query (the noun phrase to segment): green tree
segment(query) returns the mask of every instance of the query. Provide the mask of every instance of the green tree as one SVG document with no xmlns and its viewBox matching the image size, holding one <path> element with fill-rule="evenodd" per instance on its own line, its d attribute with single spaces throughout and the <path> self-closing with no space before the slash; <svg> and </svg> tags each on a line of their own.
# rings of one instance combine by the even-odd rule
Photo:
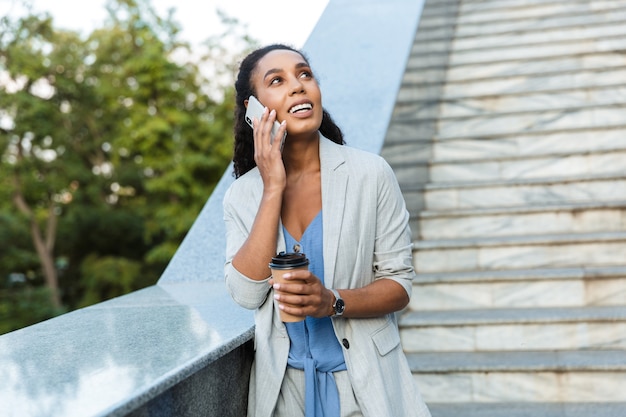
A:
<svg viewBox="0 0 626 417">
<path fill-rule="evenodd" d="M 0 277 L 15 273 L 28 276 L 28 286 L 45 283 L 54 311 L 86 305 L 154 283 L 186 233 L 230 161 L 232 145 L 232 78 L 220 78 L 220 82 L 210 82 L 199 68 L 209 66 L 223 76 L 232 70 L 239 55 L 223 53 L 224 36 L 207 40 L 208 54 L 184 62 L 175 58 L 183 52 L 193 57 L 190 46 L 178 39 L 179 29 L 171 12 L 164 19 L 155 13 L 147 0 L 111 0 L 107 5 L 110 19 L 84 39 L 75 32 L 56 30 L 49 15 L 32 14 L 14 21 L 6 17 L 0 20 L 0 94 L 0 197 L 7 197 L 0 204 L 0 227 L 10 223 L 18 245 L 10 245 L 13 252 L 19 251 L 21 262 L 0 253 Z M 244 50 L 254 44 L 247 36 L 235 40 Z M 237 22 L 224 17 L 231 39 Z"/>
<path fill-rule="evenodd" d="M 49 19 L 40 20 L 30 17 L 19 21 L 10 34 L 3 30 L 2 37 L 3 43 L 0 57 L 3 69 L 10 79 L 2 86 L 5 94 L 0 95 L 0 107 L 7 126 L 9 118 L 12 125 L 2 129 L 2 146 L 5 150 L 2 163 L 2 176 L 6 179 L 4 183 L 11 192 L 11 199 L 29 227 L 31 238 L 40 262 L 53 305 L 57 308 L 61 306 L 57 275 L 53 254 L 60 206 L 63 202 L 63 194 L 69 184 L 61 173 L 63 169 L 57 156 L 59 149 L 54 148 L 54 138 L 51 134 L 54 127 L 61 121 L 54 102 L 49 96 L 51 87 L 49 80 L 54 76 L 47 67 L 45 57 L 45 51 L 52 33 Z"/>
</svg>

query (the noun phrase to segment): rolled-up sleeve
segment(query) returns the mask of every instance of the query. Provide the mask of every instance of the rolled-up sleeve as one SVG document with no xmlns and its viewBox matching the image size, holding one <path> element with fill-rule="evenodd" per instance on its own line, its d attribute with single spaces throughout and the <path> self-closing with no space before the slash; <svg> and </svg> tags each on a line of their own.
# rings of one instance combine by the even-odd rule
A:
<svg viewBox="0 0 626 417">
<path fill-rule="evenodd" d="M 249 309 L 256 309 L 264 303 L 270 291 L 268 283 L 270 277 L 262 281 L 253 280 L 239 272 L 232 264 L 232 259 L 247 239 L 256 211 L 248 198 L 244 205 L 242 195 L 246 195 L 245 188 L 235 183 L 225 193 L 223 204 L 226 233 L 226 259 L 224 270 L 226 287 L 234 301 L 243 307 Z"/>
<path fill-rule="evenodd" d="M 412 292 L 412 283 L 415 276 L 412 255 L 412 236 L 409 224 L 409 215 L 397 180 L 390 166 L 382 159 L 382 168 L 379 172 L 376 229 L 376 237 L 373 267 L 376 279 L 386 278 L 398 282 L 406 291 L 410 298 Z"/>
</svg>

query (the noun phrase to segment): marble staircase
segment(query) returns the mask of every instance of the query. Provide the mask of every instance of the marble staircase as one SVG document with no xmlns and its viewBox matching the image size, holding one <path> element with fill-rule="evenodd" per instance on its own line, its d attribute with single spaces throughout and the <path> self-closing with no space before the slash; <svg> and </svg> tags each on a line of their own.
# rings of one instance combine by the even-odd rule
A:
<svg viewBox="0 0 626 417">
<path fill-rule="evenodd" d="M 397 173 L 411 216 L 417 277 L 411 303 L 400 319 L 402 342 L 419 385 L 434 417 L 599 416 L 626 416 L 626 278 L 626 0 L 427 0 L 382 152 Z"/>
</svg>

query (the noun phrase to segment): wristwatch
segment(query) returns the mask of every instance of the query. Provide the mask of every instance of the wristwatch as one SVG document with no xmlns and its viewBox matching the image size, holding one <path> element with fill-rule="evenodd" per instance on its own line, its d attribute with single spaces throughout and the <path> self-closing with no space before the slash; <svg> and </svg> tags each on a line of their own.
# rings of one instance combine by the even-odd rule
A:
<svg viewBox="0 0 626 417">
<path fill-rule="evenodd" d="M 337 290 L 333 289 L 329 289 L 333 293 L 335 297 L 335 301 L 332 307 L 334 312 L 331 317 L 338 317 L 343 315 L 345 307 L 345 303 L 343 299 L 341 297 Z"/>
</svg>

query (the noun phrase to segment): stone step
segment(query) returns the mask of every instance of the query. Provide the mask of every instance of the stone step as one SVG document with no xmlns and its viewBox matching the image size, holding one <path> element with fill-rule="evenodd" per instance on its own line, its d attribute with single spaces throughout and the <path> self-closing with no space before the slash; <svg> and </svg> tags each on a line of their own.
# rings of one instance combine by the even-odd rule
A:
<svg viewBox="0 0 626 417">
<path fill-rule="evenodd" d="M 454 23 L 456 17 L 452 16 L 447 19 L 452 23 L 447 25 L 434 26 L 427 28 L 421 26 L 425 24 L 425 20 L 421 22 L 411 50 L 420 53 L 427 51 L 432 51 L 430 47 L 430 41 L 437 41 L 442 49 L 438 51 L 433 51 L 436 54 L 442 54 L 442 52 L 451 50 L 452 40 L 455 36 Z"/>
<path fill-rule="evenodd" d="M 419 272 L 414 280 L 414 285 L 421 286 L 431 284 L 445 284 L 513 282 L 526 281 L 524 282 L 541 281 L 574 280 L 584 280 L 588 281 L 621 279 L 626 276 L 626 266 L 596 267 L 584 267 L 556 268 L 543 268 L 521 269 L 499 270 L 486 270 L 443 272 Z"/>
<path fill-rule="evenodd" d="M 536 31 L 547 30 L 557 27 L 586 24 L 590 21 L 595 22 L 610 21 L 611 15 L 619 15 L 624 8 L 623 0 L 603 1 L 590 6 L 588 0 L 576 0 L 565 2 L 531 2 L 520 4 L 514 4 L 510 2 L 495 3 L 487 2 L 475 3 L 461 2 L 459 7 L 451 4 L 439 9 L 429 6 L 424 21 L 420 21 L 420 31 L 432 31 L 446 24 L 451 10 L 458 11 L 458 16 L 454 22 L 457 26 L 457 37 L 479 36 L 488 33 L 504 33 L 514 31 L 526 31 L 533 30 L 533 24 Z M 485 29 L 482 33 L 480 27 Z"/>
<path fill-rule="evenodd" d="M 405 119 L 456 118 L 480 115 L 486 112 L 494 114 L 529 112 L 542 112 L 548 110 L 583 108 L 593 106 L 623 105 L 626 101 L 626 67 L 614 69 L 584 71 L 559 75 L 514 77 L 494 80 L 483 80 L 472 82 L 446 83 L 445 87 L 435 84 L 425 85 L 403 85 L 398 94 L 394 116 L 400 120 Z"/>
<path fill-rule="evenodd" d="M 556 132 L 512 135 L 485 139 L 462 138 L 447 140 L 440 140 L 432 143 L 432 149 L 428 147 L 428 143 L 415 141 L 407 144 L 394 142 L 394 138 L 390 134 L 384 148 L 388 155 L 397 155 L 399 161 L 403 161 L 402 156 L 414 151 L 419 151 L 419 155 L 423 158 L 429 156 L 436 161 L 467 160 L 476 159 L 529 157 L 543 155 L 565 156 L 570 154 L 597 151 L 620 151 L 626 148 L 626 126 L 614 128 L 604 128 L 581 130 L 568 130 Z M 409 151 L 408 146 L 413 146 Z"/>
<path fill-rule="evenodd" d="M 474 89 L 476 85 L 452 86 L 447 86 L 443 92 L 444 99 L 440 102 L 438 117 L 443 118 L 457 118 L 470 117 L 483 114 L 528 113 L 562 110 L 580 109 L 619 106 L 624 106 L 626 102 L 626 68 L 592 73 L 569 74 L 561 77 L 560 85 L 549 85 L 549 79 L 545 82 L 532 79 L 528 79 L 524 82 L 517 82 L 513 80 L 515 87 L 510 87 L 508 82 L 498 85 L 494 83 L 490 92 L 487 88 L 481 92 L 489 95 L 475 96 L 468 98 L 459 98 L 447 97 L 448 93 L 462 95 L 482 94 L 479 89 Z M 538 92 L 531 91 L 539 88 L 544 91 Z"/>
<path fill-rule="evenodd" d="M 465 403 L 470 402 L 478 403 L 511 402 L 538 402 L 561 403 L 596 402 L 626 402 L 626 392 L 623 388 L 626 384 L 626 352 L 622 350 L 610 351 L 532 352 L 492 352 L 472 353 L 468 352 L 430 353 L 408 353 L 407 357 L 425 402 Z"/>
<path fill-rule="evenodd" d="M 605 11 L 618 9 L 626 6 L 624 2 L 620 0 L 568 1 L 553 1 L 534 2 L 503 0 L 493 0 L 479 3 L 474 2 L 464 3 L 461 9 L 461 13 L 457 20 L 457 25 L 470 24 L 485 24 L 485 22 L 511 21 L 541 18 L 547 16 L 565 16 L 573 14 L 585 14 L 589 15 L 599 11 Z"/>
<path fill-rule="evenodd" d="M 427 139 L 422 140 L 400 137 L 392 132 L 388 133 L 382 153 L 388 161 L 402 169 L 414 164 L 426 164 L 450 163 L 475 161 L 479 162 L 491 159 L 508 159 L 533 158 L 549 156 L 556 157 L 565 157 L 576 154 L 616 152 L 621 153 L 626 147 L 626 127 L 574 130 L 543 133 L 498 136 L 483 139 L 465 138 L 454 138 L 433 142 Z M 412 177 L 419 181 L 422 177 Z"/>
<path fill-rule="evenodd" d="M 579 22 L 574 25 L 566 25 L 548 28 L 538 31 L 533 28 L 529 30 L 517 30 L 513 32 L 505 28 L 505 31 L 494 34 L 489 34 L 489 29 L 478 36 L 455 36 L 454 51 L 477 49 L 498 48 L 516 45 L 542 44 L 547 43 L 585 41 L 591 39 L 620 36 L 626 36 L 626 28 L 623 24 L 626 20 L 626 6 L 618 11 L 622 14 L 611 15 L 612 22 L 603 21 L 596 23 L 587 15 L 584 22 Z M 431 49 L 435 46 L 435 42 L 431 39 Z M 439 45 L 439 51 L 443 50 Z"/>
<path fill-rule="evenodd" d="M 548 233 L 552 234 L 572 232 L 576 233 L 626 231 L 626 200 L 608 203 L 600 202 L 592 202 L 584 204 L 569 204 L 540 206 L 536 205 L 501 209 L 477 209 L 450 211 L 423 211 L 417 214 L 418 225 L 421 240 L 466 238 L 472 237 L 504 236 Z"/>
<path fill-rule="evenodd" d="M 487 11 L 491 11 L 495 9 L 499 9 L 506 8 L 510 9 L 523 8 L 534 5 L 544 5 L 564 2 L 562 0 L 466 0 L 462 2 L 462 13 L 481 13 Z M 568 3 L 576 4 L 577 3 L 589 3 L 589 0 L 567 0 Z M 445 4 L 449 1 L 456 1 L 454 0 L 441 0 L 441 2 Z M 605 2 L 596 2 L 600 4 Z M 613 0 L 613 4 L 617 2 Z M 619 1 L 623 2 L 623 0 L 617 0 Z"/>
<path fill-rule="evenodd" d="M 548 276 L 541 280 L 521 281 L 492 281 L 445 283 L 423 284 L 414 284 L 413 294 L 408 308 L 413 311 L 446 310 L 454 310 L 476 308 L 545 308 L 557 306 L 568 307 L 599 306 L 621 306 L 626 305 L 626 272 L 619 277 L 603 279 L 552 279 Z"/>
<path fill-rule="evenodd" d="M 472 11 L 470 4 L 464 2 L 459 11 L 459 17 L 456 22 L 456 36 L 460 38 L 466 37 L 492 35 L 514 32 L 542 31 L 565 27 L 612 23 L 619 20 L 623 20 L 626 12 L 626 5 L 623 0 L 591 1 L 577 1 L 543 2 L 534 4 L 522 4 L 521 7 L 516 7 L 505 1 L 500 4 L 493 3 L 489 4 L 491 10 L 481 9 L 474 7 Z M 433 19 L 431 25 L 435 25 L 437 21 Z"/>
<path fill-rule="evenodd" d="M 402 329 L 436 327 L 484 326 L 529 325 L 543 324 L 550 325 L 568 323 L 606 323 L 610 322 L 618 325 L 626 322 L 626 305 L 618 306 L 557 307 L 549 308 L 493 308 L 481 309 L 477 308 L 451 311 L 411 311 L 403 313 L 398 324 Z M 476 348 L 480 351 L 486 349 L 490 350 L 501 349 L 493 346 L 510 343 L 493 338 Z M 615 332 L 621 340 L 617 343 L 626 343 L 626 334 L 622 332 Z M 598 343 L 598 348 L 602 347 L 602 343 Z M 626 360 L 624 366 L 626 370 Z"/>
<path fill-rule="evenodd" d="M 626 37 L 618 35 L 618 36 L 570 42 L 561 41 L 547 44 L 527 45 L 493 48 L 482 50 L 475 50 L 453 51 L 450 55 L 448 61 L 450 66 L 506 61 L 515 61 L 519 63 L 540 58 L 559 56 L 567 56 L 603 52 L 617 51 L 626 49 Z M 417 54 L 413 57 L 418 59 L 421 57 Z"/>
<path fill-rule="evenodd" d="M 450 4 L 446 6 L 445 10 L 438 15 L 426 15 L 429 11 L 433 9 L 432 3 L 426 2 L 415 38 L 412 50 L 420 51 L 419 44 L 426 50 L 430 50 L 429 45 L 429 41 L 436 41 L 449 40 L 455 37 L 455 24 L 458 13 L 458 4 Z M 440 53 L 448 50 L 447 44 L 441 51 L 435 51 L 435 53 Z M 441 43 L 438 45 L 446 45 Z"/>
<path fill-rule="evenodd" d="M 594 152 L 576 153 L 568 155 L 552 155 L 517 158 L 492 158 L 479 160 L 435 161 L 430 165 L 428 179 L 434 183 L 442 183 L 458 181 L 497 181 L 548 178 L 556 179 L 565 177 L 603 175 L 624 173 L 626 168 L 626 149 L 607 152 Z"/>
<path fill-rule="evenodd" d="M 604 233 L 591 233 L 513 236 L 500 237 L 418 241 L 414 243 L 414 268 L 421 273 L 485 270 L 520 269 L 566 267 L 618 266 L 623 265 L 626 258 L 626 232 L 606 232 Z"/>
<path fill-rule="evenodd" d="M 543 205 L 577 203 L 588 203 L 596 201 L 611 202 L 622 201 L 626 193 L 626 177 L 622 176 L 611 175 L 587 177 L 577 177 L 573 176 L 566 179 L 550 178 L 508 180 L 504 181 L 461 181 L 446 183 L 429 183 L 422 187 L 425 193 L 425 208 L 430 211 L 447 210 L 458 210 L 480 208 L 515 207 L 533 205 Z"/>
<path fill-rule="evenodd" d="M 519 62 L 514 60 L 488 63 L 468 64 L 448 67 L 448 59 L 439 59 L 444 66 L 432 66 L 433 60 L 425 60 L 420 56 L 411 56 L 408 61 L 403 80 L 406 83 L 413 83 L 426 84 L 434 82 L 440 82 L 441 76 L 445 74 L 447 82 L 461 82 L 475 80 L 496 80 L 501 78 L 531 76 L 552 74 L 556 75 L 585 70 L 599 70 L 624 67 L 626 63 L 626 56 L 622 51 L 598 52 L 568 56 L 551 56 L 524 62 L 522 66 Z"/>
<path fill-rule="evenodd" d="M 425 165 L 433 158 L 432 148 L 433 148 L 432 144 L 416 140 L 397 143 L 393 141 L 393 138 L 388 137 L 385 142 L 380 154 L 395 168 L 403 169 L 409 165 L 421 163 Z M 413 177 L 414 181 L 417 177 Z M 624 142 L 626 143 L 626 138 Z"/>
<path fill-rule="evenodd" d="M 477 138 L 540 132 L 548 133 L 565 129 L 591 129 L 613 127 L 624 127 L 626 120 L 626 104 L 601 107 L 576 109 L 560 109 L 535 113 L 527 113 L 495 115 L 488 114 L 480 115 L 465 119 L 443 119 L 438 121 L 438 131 L 435 140 L 453 138 L 470 137 Z"/>
<path fill-rule="evenodd" d="M 459 53 L 487 51 L 497 48 L 511 47 L 524 48 L 550 45 L 555 43 L 564 44 L 569 44 L 577 42 L 588 42 L 606 38 L 611 39 L 625 36 L 626 9 L 623 10 L 622 19 L 607 23 L 595 24 L 587 24 L 550 28 L 540 32 L 534 30 L 526 31 L 497 31 L 493 34 L 487 29 L 481 36 L 459 37 L 456 31 L 452 42 L 452 33 L 439 31 L 440 38 L 434 38 L 433 33 L 427 33 L 423 37 L 417 36 L 411 50 L 415 56 L 423 58 L 427 55 L 449 53 Z M 455 17 L 451 17 L 446 20 L 453 21 Z M 449 22 L 444 26 L 451 26 Z"/>
<path fill-rule="evenodd" d="M 626 349 L 626 306 L 595 306 L 593 307 L 525 308 L 475 308 L 444 311 L 421 311 L 405 313 L 401 316 L 400 325 L 403 349 L 408 352 L 496 352 L 524 350 L 541 351 L 590 349 L 601 350 Z"/>
<path fill-rule="evenodd" d="M 421 16 L 420 21 L 425 20 L 442 15 L 447 15 L 451 13 L 450 11 L 453 10 L 455 14 L 459 12 L 458 11 L 462 2 L 461 0 L 439 0 L 435 1 L 425 1 L 424 8 Z"/>
<path fill-rule="evenodd" d="M 572 402 L 568 403 L 550 402 L 489 402 L 440 403 L 436 402 L 427 402 L 432 417 L 549 417 L 613 417 L 622 416 L 626 407 L 626 402 Z"/>
<path fill-rule="evenodd" d="M 439 40 L 428 40 L 414 43 L 411 55 L 410 68 L 428 68 L 442 61 L 438 58 L 443 56 L 448 65 L 453 66 L 479 64 L 507 61 L 521 62 L 558 56 L 565 57 L 573 55 L 589 54 L 624 50 L 624 35 L 621 30 L 605 31 L 604 36 L 600 36 L 600 29 L 598 29 L 598 36 L 579 39 L 569 39 L 564 35 L 555 40 L 536 43 L 517 43 L 510 45 L 504 44 L 487 48 L 472 48 L 468 49 L 458 48 L 456 41 L 460 28 L 456 30 L 453 42 L 446 38 Z M 515 36 L 518 32 L 514 32 L 510 35 L 505 33 L 496 35 L 502 38 L 509 36 Z M 623 23 L 626 19 L 613 23 L 617 26 Z M 591 35 L 591 30 L 587 30 L 588 34 Z M 481 31 L 486 27 L 481 26 Z M 480 40 L 476 41 L 480 44 Z"/>
<path fill-rule="evenodd" d="M 577 130 L 596 130 L 612 128 L 621 129 L 626 128 L 626 105 L 613 105 L 604 107 L 552 110 L 543 112 L 485 115 L 478 115 L 467 118 L 462 118 L 435 120 L 419 120 L 419 118 L 396 120 L 389 127 L 387 133 L 387 140 L 394 142 L 425 141 L 429 140 L 438 141 L 454 139 L 487 139 L 505 136 L 512 136 L 534 134 L 544 135 L 559 132 Z"/>
<path fill-rule="evenodd" d="M 439 1 L 435 3 L 427 1 L 424 2 L 424 7 L 420 16 L 419 28 L 420 29 L 416 38 L 420 40 L 419 33 L 430 33 L 434 32 L 439 33 L 438 29 L 454 27 L 454 25 L 458 17 L 458 13 L 461 1 Z M 430 34 L 429 38 L 437 38 Z"/>
</svg>

